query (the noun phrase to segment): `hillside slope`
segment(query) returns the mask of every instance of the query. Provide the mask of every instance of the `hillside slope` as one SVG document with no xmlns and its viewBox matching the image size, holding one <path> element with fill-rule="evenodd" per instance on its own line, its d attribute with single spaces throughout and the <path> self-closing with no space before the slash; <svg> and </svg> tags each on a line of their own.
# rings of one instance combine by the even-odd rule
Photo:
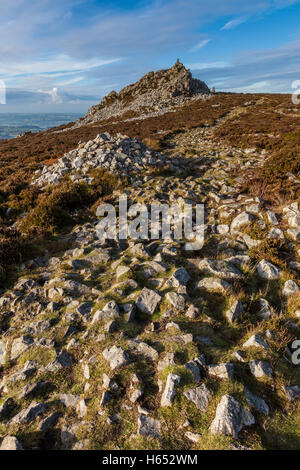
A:
<svg viewBox="0 0 300 470">
<path fill-rule="evenodd" d="M 216 94 L 206 99 L 183 95 L 181 103 L 176 102 L 158 114 L 145 117 L 143 109 L 134 118 L 122 113 L 100 121 L 86 122 L 0 142 L 0 378 L 0 448 L 90 449 L 300 449 L 300 369 L 292 358 L 294 340 L 300 338 L 300 283 L 299 138 L 300 114 L 287 95 Z M 118 196 L 126 192 L 129 203 L 205 203 L 205 245 L 200 251 L 186 252 L 182 240 L 100 240 L 97 235 L 95 211 L 101 201 L 118 205 Z"/>
</svg>

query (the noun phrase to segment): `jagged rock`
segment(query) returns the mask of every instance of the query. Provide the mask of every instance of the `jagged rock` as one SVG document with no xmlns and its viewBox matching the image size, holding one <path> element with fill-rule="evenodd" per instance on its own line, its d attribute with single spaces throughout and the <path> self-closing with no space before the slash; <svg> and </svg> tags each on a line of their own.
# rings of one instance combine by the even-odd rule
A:
<svg viewBox="0 0 300 470">
<path fill-rule="evenodd" d="M 77 411 L 80 417 L 83 418 L 87 413 L 87 403 L 85 399 L 80 399 L 77 406 Z"/>
<path fill-rule="evenodd" d="M 200 411 L 205 412 L 207 411 L 207 408 L 210 396 L 210 393 L 205 384 L 202 384 L 202 385 L 196 388 L 192 389 L 190 389 L 184 392 L 184 395 L 188 400 L 193 402 Z"/>
<path fill-rule="evenodd" d="M 116 368 L 126 365 L 129 361 L 129 358 L 126 352 L 123 351 L 121 347 L 113 346 L 110 348 L 108 348 L 103 351 L 103 357 L 110 363 L 110 367 L 113 371 Z"/>
<path fill-rule="evenodd" d="M 217 377 L 222 379 L 226 379 L 233 380 L 234 374 L 234 364 L 228 363 L 224 363 L 222 364 L 216 364 L 208 365 L 207 368 L 208 373 L 210 376 Z"/>
<path fill-rule="evenodd" d="M 273 372 L 271 367 L 268 362 L 265 361 L 253 360 L 249 362 L 249 364 L 251 372 L 255 377 L 259 378 L 272 376 Z"/>
<path fill-rule="evenodd" d="M 138 434 L 142 436 L 150 436 L 155 438 L 159 438 L 160 436 L 160 429 L 161 425 L 160 421 L 154 419 L 150 417 L 145 414 L 141 414 L 138 419 Z"/>
<path fill-rule="evenodd" d="M 243 345 L 244 348 L 253 347 L 264 348 L 262 349 L 268 350 L 270 349 L 268 345 L 258 336 L 260 335 L 254 334 L 256 335 L 252 335 Z"/>
<path fill-rule="evenodd" d="M 204 259 L 200 261 L 199 266 L 198 266 L 200 270 L 208 273 L 218 277 L 225 280 L 233 280 L 242 278 L 242 273 L 232 264 L 226 260 L 214 260 Z"/>
<path fill-rule="evenodd" d="M 0 339 L 0 366 L 5 364 L 6 360 L 6 343 Z"/>
<path fill-rule="evenodd" d="M 278 268 L 271 263 L 266 260 L 262 260 L 258 263 L 257 267 L 257 271 L 259 275 L 262 279 L 271 280 L 275 280 L 280 278 L 281 276 L 281 269 Z"/>
<path fill-rule="evenodd" d="M 175 364 L 174 359 L 174 353 L 167 352 L 169 353 L 166 353 L 165 357 L 159 361 L 157 366 L 157 370 L 160 371 L 164 370 L 166 368 Z"/>
<path fill-rule="evenodd" d="M 199 362 L 196 361 L 198 360 L 192 360 L 194 361 L 190 361 L 184 365 L 185 368 L 192 373 L 193 376 L 195 381 L 198 382 L 200 381 L 200 373 Z"/>
<path fill-rule="evenodd" d="M 250 214 L 246 212 L 242 212 L 242 213 L 235 217 L 232 222 L 230 228 L 231 233 L 233 233 L 233 234 L 237 232 L 242 228 L 250 224 L 254 219 L 254 217 Z"/>
<path fill-rule="evenodd" d="M 164 407 L 172 406 L 175 397 L 176 389 L 177 384 L 180 382 L 180 376 L 171 373 L 171 374 L 168 375 L 164 391 L 162 395 L 161 402 L 161 406 Z"/>
<path fill-rule="evenodd" d="M 247 403 L 251 406 L 252 406 L 258 411 L 266 415 L 270 414 L 269 413 L 269 408 L 265 401 L 261 398 L 252 393 L 248 388 L 244 387 Z"/>
<path fill-rule="evenodd" d="M 282 295 L 287 297 L 289 296 L 297 293 L 300 292 L 300 288 L 296 282 L 292 280 L 289 280 L 285 282 L 284 287 L 282 293 Z"/>
<path fill-rule="evenodd" d="M 240 319 L 245 313 L 243 306 L 240 300 L 238 300 L 234 302 L 230 308 L 225 314 L 227 318 L 230 322 L 233 322 Z"/>
<path fill-rule="evenodd" d="M 28 349 L 33 345 L 33 339 L 27 336 L 23 336 L 18 338 L 17 338 L 13 341 L 11 349 L 10 357 L 11 361 L 16 359 Z"/>
<path fill-rule="evenodd" d="M 266 211 L 267 218 L 269 223 L 273 225 L 278 225 L 278 221 L 276 216 L 274 212 L 270 210 Z"/>
<path fill-rule="evenodd" d="M 34 420 L 46 411 L 48 407 L 46 403 L 40 402 L 42 403 L 33 402 L 32 404 L 27 407 L 29 408 L 24 409 L 11 419 L 10 424 L 27 424 Z"/>
<path fill-rule="evenodd" d="M 257 313 L 258 317 L 262 320 L 264 320 L 268 321 L 271 316 L 271 308 L 269 303 L 266 299 L 260 298 L 259 301 L 259 309 Z"/>
<path fill-rule="evenodd" d="M 199 308 L 192 304 L 191 304 L 185 314 L 185 316 L 186 316 L 191 319 L 195 319 L 199 316 L 201 312 Z"/>
<path fill-rule="evenodd" d="M 52 384 L 49 383 L 49 382 L 40 381 L 35 383 L 25 385 L 20 394 L 19 395 L 19 399 L 21 399 L 29 396 L 41 391 L 43 389 L 47 389 L 45 388 Z"/>
<path fill-rule="evenodd" d="M 186 286 L 186 285 L 190 279 L 190 275 L 188 273 L 185 268 L 181 267 L 182 268 L 177 269 L 169 279 L 168 278 L 167 284 L 173 287 Z"/>
<path fill-rule="evenodd" d="M 17 450 L 23 450 L 23 448 L 22 446 L 16 437 L 12 436 L 6 436 L 2 441 L 0 446 L 0 450 L 8 451 Z"/>
<path fill-rule="evenodd" d="M 61 394 L 59 397 L 60 401 L 67 407 L 65 408 L 72 408 L 76 409 L 79 402 L 79 397 L 72 394 Z"/>
<path fill-rule="evenodd" d="M 291 401 L 291 402 L 298 398 L 300 398 L 300 387 L 299 385 L 296 385 L 292 386 L 284 386 L 284 390 L 289 401 Z"/>
<path fill-rule="evenodd" d="M 183 296 L 174 292 L 168 292 L 166 295 L 166 300 L 171 303 L 172 306 L 176 309 L 180 311 L 183 311 L 185 307 L 185 300 Z"/>
<path fill-rule="evenodd" d="M 9 412 L 13 406 L 14 402 L 12 398 L 7 398 L 0 406 L 0 420 L 1 420 L 6 417 Z"/>
<path fill-rule="evenodd" d="M 185 437 L 189 440 L 195 443 L 198 443 L 201 437 L 201 435 L 196 433 L 193 433 L 189 431 L 188 430 L 185 434 Z"/>
<path fill-rule="evenodd" d="M 46 433 L 53 427 L 54 427 L 61 415 L 61 414 L 57 412 L 54 412 L 49 415 L 49 416 L 42 420 L 40 424 L 39 423 L 39 428 L 41 432 Z"/>
<path fill-rule="evenodd" d="M 211 278 L 205 278 L 200 281 L 197 282 L 196 287 L 196 288 L 214 292 L 225 293 L 228 291 L 226 290 L 231 290 L 231 286 L 229 283 L 222 279 L 215 278 L 209 277 Z"/>
<path fill-rule="evenodd" d="M 161 296 L 154 291 L 149 289 L 145 287 L 141 292 L 136 302 L 136 306 L 144 313 L 151 315 L 153 314 L 157 306 L 161 299 Z"/>
<path fill-rule="evenodd" d="M 118 93 L 113 91 L 103 98 L 100 104 L 92 107 L 88 112 L 84 119 L 78 122 L 77 126 L 109 118 L 123 113 L 130 110 L 135 111 L 141 111 L 150 106 L 156 110 L 167 108 L 172 104 L 184 103 L 190 97 L 203 95 L 205 99 L 210 96 L 211 92 L 205 83 L 197 79 L 193 78 L 191 72 L 184 67 L 181 63 L 177 62 L 172 68 L 148 73 L 137 82 L 126 87 Z"/>
<path fill-rule="evenodd" d="M 127 343 L 129 348 L 130 348 L 135 352 L 144 356 L 153 361 L 157 359 L 158 357 L 158 352 L 153 348 L 144 342 L 134 339 L 136 340 L 131 340 Z"/>
<path fill-rule="evenodd" d="M 255 422 L 253 415 L 244 408 L 242 406 L 236 399 L 229 395 L 224 395 L 221 400 L 217 407 L 216 415 L 211 425 L 210 430 L 211 434 L 217 434 L 230 435 L 234 437 L 234 438 L 238 438 L 238 435 L 244 426 L 252 426 Z"/>
<path fill-rule="evenodd" d="M 72 363 L 72 359 L 70 355 L 64 350 L 62 350 L 57 356 L 55 360 L 47 366 L 46 365 L 46 370 L 53 372 L 54 372 L 60 369 L 65 368 L 71 367 Z"/>
</svg>

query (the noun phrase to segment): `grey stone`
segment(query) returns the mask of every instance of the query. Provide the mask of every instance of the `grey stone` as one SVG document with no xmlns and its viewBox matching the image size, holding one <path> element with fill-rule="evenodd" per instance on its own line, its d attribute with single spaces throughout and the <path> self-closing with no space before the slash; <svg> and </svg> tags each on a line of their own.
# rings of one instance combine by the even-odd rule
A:
<svg viewBox="0 0 300 470">
<path fill-rule="evenodd" d="M 230 322 L 233 322 L 242 318 L 242 317 L 245 313 L 243 306 L 240 300 L 238 300 L 234 302 L 230 308 L 225 314 L 227 318 Z"/>
<path fill-rule="evenodd" d="M 136 302 L 137 307 L 144 313 L 151 315 L 153 314 L 157 306 L 161 299 L 161 296 L 154 291 L 149 289 L 145 287 L 141 292 Z"/>
<path fill-rule="evenodd" d="M 266 299 L 260 298 L 259 301 L 259 309 L 257 313 L 258 317 L 262 320 L 264 320 L 268 321 L 271 316 L 271 308 L 269 303 Z"/>
<path fill-rule="evenodd" d="M 224 294 L 232 289 L 231 285 L 226 281 L 225 280 L 211 277 L 207 278 L 205 278 L 200 281 L 197 282 L 196 287 L 196 288 L 214 292 L 218 292 L 222 294 Z"/>
<path fill-rule="evenodd" d="M 280 278 L 282 273 L 281 269 L 277 267 L 268 261 L 266 260 L 262 260 L 258 263 L 257 267 L 257 271 L 259 275 L 262 279 L 269 280 L 275 280 Z"/>
<path fill-rule="evenodd" d="M 49 429 L 53 428 L 61 415 L 61 414 L 57 412 L 53 412 L 53 413 L 49 415 L 49 416 L 42 420 L 39 426 L 39 429 L 43 432 L 45 433 L 49 431 Z"/>
<path fill-rule="evenodd" d="M 240 279 L 244 276 L 242 274 L 233 264 L 226 260 L 216 260 L 204 259 L 200 261 L 198 268 L 202 271 L 215 276 L 224 280 L 233 280 Z"/>
<path fill-rule="evenodd" d="M 268 415 L 269 413 L 269 408 L 265 401 L 261 398 L 252 393 L 248 388 L 244 387 L 247 403 L 251 406 L 252 406 L 258 411 L 263 414 Z"/>
<path fill-rule="evenodd" d="M 177 384 L 180 382 L 180 376 L 171 373 L 171 374 L 168 375 L 164 391 L 162 395 L 161 402 L 161 406 L 163 407 L 167 407 L 172 406 L 175 397 Z"/>
<path fill-rule="evenodd" d="M 216 364 L 208 365 L 207 368 L 208 373 L 210 376 L 217 377 L 222 379 L 226 379 L 233 380 L 234 374 L 234 364 L 228 363 L 222 363 L 220 364 Z"/>
<path fill-rule="evenodd" d="M 42 402 L 40 403 L 34 402 L 26 408 L 21 411 L 15 416 L 14 416 L 10 422 L 10 424 L 27 424 L 34 420 L 39 416 L 44 413 L 47 409 L 47 404 Z"/>
<path fill-rule="evenodd" d="M 202 384 L 202 385 L 196 388 L 192 389 L 190 389 L 184 392 L 184 395 L 188 400 L 193 402 L 200 411 L 205 412 L 207 411 L 207 408 L 210 396 L 210 393 L 208 389 L 205 384 Z"/>
<path fill-rule="evenodd" d="M 167 284 L 173 287 L 185 286 L 188 282 L 190 280 L 190 276 L 186 270 L 185 268 L 181 267 L 182 268 L 178 268 L 169 279 L 168 278 Z"/>
<path fill-rule="evenodd" d="M 129 358 L 126 352 L 123 351 L 121 347 L 113 346 L 110 348 L 108 348 L 103 351 L 103 357 L 110 363 L 110 367 L 113 371 L 116 368 L 126 365 L 129 361 Z"/>
<path fill-rule="evenodd" d="M 15 450 L 23 450 L 23 448 L 22 446 L 16 437 L 12 436 L 6 436 L 2 441 L 0 446 L 0 450 L 8 451 Z"/>
<path fill-rule="evenodd" d="M 138 434 L 142 436 L 150 436 L 155 438 L 159 438 L 160 436 L 160 428 L 161 426 L 160 421 L 154 419 L 144 414 L 141 414 L 138 419 Z"/>
<path fill-rule="evenodd" d="M 300 292 L 300 288 L 296 282 L 292 280 L 287 280 L 284 285 L 284 287 L 282 293 L 283 296 L 287 297 Z"/>
<path fill-rule="evenodd" d="M 185 300 L 183 296 L 174 292 L 169 292 L 166 294 L 166 298 L 169 303 L 176 309 L 180 311 L 183 311 L 185 307 Z"/>
<path fill-rule="evenodd" d="M 243 345 L 244 348 L 253 347 L 264 348 L 262 349 L 268 350 L 270 349 L 268 345 L 261 339 L 259 335 L 255 334 L 256 335 L 252 335 Z"/>
<path fill-rule="evenodd" d="M 0 339 L 0 366 L 5 364 L 6 362 L 6 343 Z"/>
<path fill-rule="evenodd" d="M 249 362 L 249 366 L 252 374 L 256 377 L 259 378 L 272 376 L 273 372 L 271 367 L 268 362 L 264 361 L 257 360 L 253 360 Z"/>
<path fill-rule="evenodd" d="M 13 341 L 11 349 L 10 357 L 11 361 L 16 359 L 33 345 L 33 339 L 27 336 L 23 336 L 18 338 L 17 338 Z"/>
<path fill-rule="evenodd" d="M 284 390 L 289 401 L 291 401 L 291 402 L 298 398 L 300 398 L 300 387 L 299 385 L 295 385 L 293 386 L 286 386 L 285 385 Z"/>
<path fill-rule="evenodd" d="M 244 426 L 250 426 L 254 424 L 255 420 L 252 414 L 244 408 L 242 406 L 239 401 L 238 401 L 229 395 L 224 395 L 221 400 L 217 407 L 216 414 L 209 431 L 213 434 L 217 434 L 230 435 L 237 439 L 239 433 Z"/>
<path fill-rule="evenodd" d="M 154 348 L 150 346 L 146 343 L 136 339 L 128 341 L 128 347 L 132 349 L 135 353 L 141 354 L 147 358 L 153 361 L 157 359 L 158 357 L 158 353 Z"/>
</svg>

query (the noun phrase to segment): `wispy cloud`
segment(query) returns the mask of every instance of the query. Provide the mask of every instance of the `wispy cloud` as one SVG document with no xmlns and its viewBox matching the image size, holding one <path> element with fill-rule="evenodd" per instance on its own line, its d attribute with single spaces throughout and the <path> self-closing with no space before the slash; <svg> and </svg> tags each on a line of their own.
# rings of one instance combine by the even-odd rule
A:
<svg viewBox="0 0 300 470">
<path fill-rule="evenodd" d="M 246 17 L 239 17 L 241 18 L 236 18 L 229 21 L 220 29 L 222 30 L 226 30 L 233 29 L 242 24 L 246 22 L 248 18 Z"/>
<path fill-rule="evenodd" d="M 203 39 L 203 40 L 199 42 L 190 49 L 191 52 L 193 52 L 197 51 L 202 48 L 206 46 L 211 40 L 209 39 Z"/>
</svg>

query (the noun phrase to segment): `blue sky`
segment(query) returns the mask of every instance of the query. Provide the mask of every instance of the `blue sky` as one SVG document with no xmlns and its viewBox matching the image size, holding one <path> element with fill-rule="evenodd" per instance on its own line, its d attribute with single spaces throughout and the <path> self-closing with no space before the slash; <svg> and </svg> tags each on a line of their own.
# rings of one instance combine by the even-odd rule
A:
<svg viewBox="0 0 300 470">
<path fill-rule="evenodd" d="M 125 1 L 75 0 L 0 0 L 1 11 L 0 24 L 0 80 L 6 84 L 7 103 L 0 105 L 0 112 L 76 112 L 83 113 L 112 89 L 118 91 L 124 86 L 137 80 L 144 74 L 152 70 L 171 67 L 178 57 L 192 71 L 193 75 L 206 81 L 209 86 L 224 91 L 292 93 L 291 82 L 300 79 L 300 0 L 253 0 L 249 2 L 238 0 L 129 0 Z"/>
</svg>

